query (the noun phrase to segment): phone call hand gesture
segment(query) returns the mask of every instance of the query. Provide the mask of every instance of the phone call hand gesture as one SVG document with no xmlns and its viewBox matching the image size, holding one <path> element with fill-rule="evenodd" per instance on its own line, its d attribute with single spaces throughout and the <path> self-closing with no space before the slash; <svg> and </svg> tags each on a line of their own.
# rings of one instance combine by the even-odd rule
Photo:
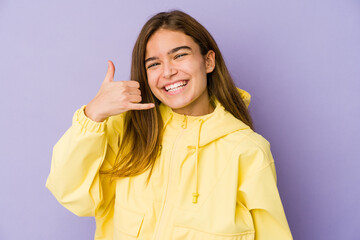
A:
<svg viewBox="0 0 360 240">
<path fill-rule="evenodd" d="M 107 73 L 97 94 L 86 106 L 85 111 L 86 116 L 93 120 L 93 121 L 100 122 L 111 116 L 120 114 L 129 110 L 143 110 L 150 109 L 154 107 L 154 103 L 140 103 L 142 99 L 141 97 L 140 84 L 136 81 L 131 80 L 129 81 L 114 81 L 115 67 L 112 61 L 108 61 L 108 68 Z"/>
</svg>

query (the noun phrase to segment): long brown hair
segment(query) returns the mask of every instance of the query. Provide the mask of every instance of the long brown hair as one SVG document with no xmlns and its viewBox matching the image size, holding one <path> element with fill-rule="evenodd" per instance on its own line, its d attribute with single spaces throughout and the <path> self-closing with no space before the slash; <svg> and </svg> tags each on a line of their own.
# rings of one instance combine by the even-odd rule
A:
<svg viewBox="0 0 360 240">
<path fill-rule="evenodd" d="M 123 136 L 121 140 L 119 152 L 112 170 L 105 173 L 110 173 L 113 177 L 124 177 L 135 176 L 151 168 L 147 180 L 149 180 L 157 157 L 159 152 L 162 138 L 162 132 L 163 124 L 159 109 L 160 102 L 152 93 L 148 84 L 146 71 L 144 62 L 145 58 L 146 46 L 149 39 L 157 30 L 163 29 L 179 31 L 191 37 L 199 46 L 203 57 L 210 50 L 215 51 L 215 67 L 213 72 L 207 74 L 207 85 L 209 96 L 215 96 L 226 110 L 253 129 L 252 121 L 246 106 L 241 97 L 232 79 L 226 66 L 221 53 L 215 41 L 208 31 L 198 22 L 193 18 L 184 12 L 177 10 L 166 12 L 161 12 L 155 15 L 146 22 L 141 31 L 134 46 L 132 54 L 131 79 L 136 80 L 140 83 L 140 88 L 142 96 L 142 102 L 147 103 L 155 103 L 155 108 L 147 110 L 135 111 L 129 111 L 125 113 Z"/>
</svg>

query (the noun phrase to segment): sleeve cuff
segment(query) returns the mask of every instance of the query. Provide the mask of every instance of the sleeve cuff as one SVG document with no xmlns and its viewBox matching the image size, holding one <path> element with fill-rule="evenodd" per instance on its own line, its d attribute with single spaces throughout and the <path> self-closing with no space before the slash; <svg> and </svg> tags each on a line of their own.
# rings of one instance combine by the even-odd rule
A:
<svg viewBox="0 0 360 240">
<path fill-rule="evenodd" d="M 84 105 L 74 113 L 73 120 L 73 124 L 78 124 L 84 129 L 91 132 L 101 132 L 105 131 L 105 129 L 108 119 L 106 119 L 102 122 L 98 122 L 94 121 L 86 116 L 84 111 L 86 106 L 87 105 Z"/>
</svg>

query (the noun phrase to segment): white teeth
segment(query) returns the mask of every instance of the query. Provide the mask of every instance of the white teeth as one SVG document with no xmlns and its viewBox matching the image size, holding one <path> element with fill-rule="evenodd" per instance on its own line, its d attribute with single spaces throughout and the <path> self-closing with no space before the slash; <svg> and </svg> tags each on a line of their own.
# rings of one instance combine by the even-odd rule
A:
<svg viewBox="0 0 360 240">
<path fill-rule="evenodd" d="M 177 89 L 186 85 L 188 83 L 185 81 L 179 81 L 181 82 L 177 82 L 173 84 L 165 86 L 165 90 L 168 91 L 172 91 Z"/>
</svg>

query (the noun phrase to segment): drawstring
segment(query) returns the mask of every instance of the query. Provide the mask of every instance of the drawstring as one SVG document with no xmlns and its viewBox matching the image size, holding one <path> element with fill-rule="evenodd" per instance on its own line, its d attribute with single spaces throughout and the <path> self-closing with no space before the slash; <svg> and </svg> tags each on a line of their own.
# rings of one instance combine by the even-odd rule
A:
<svg viewBox="0 0 360 240">
<path fill-rule="evenodd" d="M 198 199 L 199 194 L 198 191 L 198 169 L 199 151 L 199 145 L 200 139 L 201 127 L 203 123 L 203 120 L 201 119 L 198 121 L 200 122 L 199 127 L 197 139 L 196 148 L 196 152 L 195 169 L 195 183 L 194 192 L 192 193 L 193 199 L 192 198 L 192 203 L 196 204 Z"/>
</svg>

